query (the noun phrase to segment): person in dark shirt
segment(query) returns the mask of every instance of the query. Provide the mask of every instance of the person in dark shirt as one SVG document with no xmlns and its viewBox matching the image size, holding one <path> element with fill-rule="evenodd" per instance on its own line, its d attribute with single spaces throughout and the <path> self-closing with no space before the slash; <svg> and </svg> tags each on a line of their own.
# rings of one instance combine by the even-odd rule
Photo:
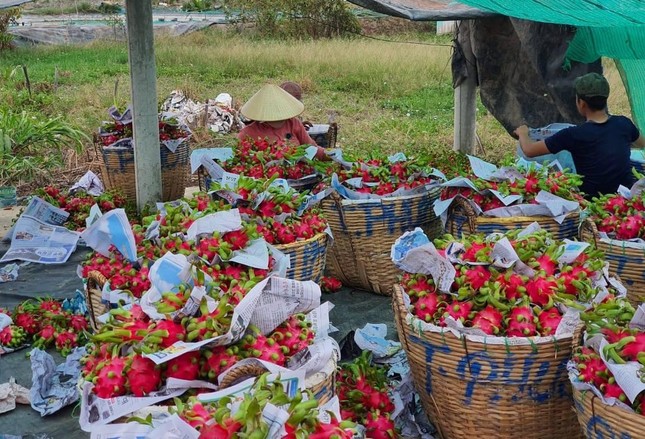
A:
<svg viewBox="0 0 645 439">
<path fill-rule="evenodd" d="M 645 148 L 645 139 L 631 120 L 623 116 L 610 115 L 607 110 L 607 100 L 610 90 L 608 82 L 601 74 L 590 73 L 575 79 L 576 103 L 579 113 L 587 120 L 583 124 L 562 130 L 550 137 L 534 143 L 529 137 L 529 130 L 525 124 L 515 130 L 524 154 L 529 158 L 551 153 L 555 154 L 566 149 L 571 153 L 577 172 L 583 179 L 581 190 L 590 198 L 603 194 L 615 193 L 620 185 L 631 187 L 636 180 L 632 172 L 630 162 L 630 148 Z"/>
</svg>

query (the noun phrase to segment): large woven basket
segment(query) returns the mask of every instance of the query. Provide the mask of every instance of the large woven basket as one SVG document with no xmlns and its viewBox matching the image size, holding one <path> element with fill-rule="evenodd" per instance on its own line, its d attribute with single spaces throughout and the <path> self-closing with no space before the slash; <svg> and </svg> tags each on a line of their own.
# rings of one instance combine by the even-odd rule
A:
<svg viewBox="0 0 645 439">
<path fill-rule="evenodd" d="M 100 146 L 103 158 L 102 171 L 103 181 L 108 189 L 116 189 L 121 191 L 128 200 L 136 200 L 136 192 L 134 153 L 133 148 L 105 148 Z M 162 201 L 172 201 L 183 197 L 189 177 L 190 165 L 189 167 L 190 151 L 189 141 L 185 141 L 178 146 L 174 153 L 164 146 L 160 146 L 162 188 Z"/>
<path fill-rule="evenodd" d="M 576 238 L 580 222 L 580 215 L 578 211 L 570 213 L 560 225 L 553 218 L 544 216 L 528 217 L 513 217 L 503 218 L 489 217 L 478 215 L 466 200 L 458 197 L 454 200 L 449 209 L 446 227 L 446 232 L 458 238 L 476 233 L 482 233 L 486 235 L 497 232 L 503 233 L 512 230 L 525 228 L 536 221 L 543 230 L 548 230 L 556 240 Z"/>
<path fill-rule="evenodd" d="M 324 272 L 329 238 L 327 234 L 323 232 L 318 234 L 313 237 L 306 240 L 276 246 L 277 249 L 289 256 L 291 263 L 286 275 L 287 278 L 301 281 L 311 280 L 315 282 L 319 282 Z"/>
<path fill-rule="evenodd" d="M 592 391 L 581 391 L 574 388 L 573 393 L 575 410 L 584 435 L 588 439 L 637 439 L 645 437 L 645 416 L 618 407 L 606 405 Z"/>
<path fill-rule="evenodd" d="M 436 187 L 425 193 L 407 196 L 383 198 L 379 200 L 367 200 L 363 202 L 342 199 L 335 193 L 322 201 L 322 207 L 333 234 L 334 244 L 327 256 L 327 270 L 329 274 L 341 280 L 344 285 L 364 289 L 378 294 L 389 295 L 400 271 L 391 261 L 391 248 L 398 236 L 419 226 L 431 240 L 442 234 L 442 223 L 433 212 L 433 204 L 440 194 L 440 188 Z"/>
<path fill-rule="evenodd" d="M 326 370 L 318 374 L 309 382 L 306 385 L 307 390 L 311 391 L 315 398 L 319 401 L 321 405 L 332 399 L 335 395 L 336 360 L 332 358 L 329 361 L 325 369 L 329 369 L 329 374 Z M 218 386 L 222 389 L 230 387 L 252 377 L 259 376 L 268 371 L 264 367 L 254 364 L 250 364 L 238 367 L 226 374 Z"/>
<path fill-rule="evenodd" d="M 565 366 L 571 354 L 571 338 L 532 345 L 512 345 L 512 337 L 506 345 L 480 343 L 457 337 L 449 331 L 438 333 L 416 331 L 406 321 L 407 310 L 404 304 L 402 288 L 398 285 L 394 287 L 393 304 L 397 328 L 409 361 L 414 382 L 426 412 L 444 439 L 470 439 L 476 437 L 491 439 L 550 439 L 581 438 L 581 433 L 572 409 L 571 388 Z"/>
<path fill-rule="evenodd" d="M 604 252 L 605 258 L 609 263 L 609 270 L 611 274 L 619 276 L 623 284 L 627 289 L 627 297 L 630 302 L 638 307 L 645 299 L 645 250 L 625 247 L 623 241 L 613 240 L 606 242 L 601 240 L 596 225 L 591 219 L 587 218 L 582 223 L 580 229 L 580 240 L 593 243 L 600 250 Z"/>
<path fill-rule="evenodd" d="M 89 313 L 89 321 L 91 326 L 95 331 L 99 329 L 102 324 L 99 322 L 98 318 L 109 311 L 107 304 L 102 299 L 102 289 L 107 280 L 99 271 L 89 271 L 88 278 L 85 287 L 85 297 Z"/>
</svg>

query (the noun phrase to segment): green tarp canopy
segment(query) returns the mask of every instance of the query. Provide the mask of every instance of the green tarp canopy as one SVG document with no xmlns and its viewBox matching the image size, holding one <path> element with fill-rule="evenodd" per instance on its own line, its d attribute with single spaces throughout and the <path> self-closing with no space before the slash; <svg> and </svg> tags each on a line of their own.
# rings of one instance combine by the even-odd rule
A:
<svg viewBox="0 0 645 439">
<path fill-rule="evenodd" d="M 517 18 L 547 23 L 571 25 L 578 27 L 575 37 L 571 42 L 567 54 L 567 59 L 587 63 L 593 62 L 603 56 L 613 58 L 616 62 L 627 91 L 631 106 L 634 120 L 641 129 L 645 128 L 645 1 L 639 0 L 525 0 L 517 1 L 495 0 L 460 0 L 460 2 L 478 9 Z"/>
</svg>

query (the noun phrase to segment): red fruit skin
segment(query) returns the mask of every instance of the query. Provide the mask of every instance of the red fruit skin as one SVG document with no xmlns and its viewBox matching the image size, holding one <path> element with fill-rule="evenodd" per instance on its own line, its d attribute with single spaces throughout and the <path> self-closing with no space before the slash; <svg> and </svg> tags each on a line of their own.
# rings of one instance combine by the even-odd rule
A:
<svg viewBox="0 0 645 439">
<path fill-rule="evenodd" d="M 151 360 L 139 355 L 134 355 L 127 369 L 126 374 L 129 386 L 133 395 L 137 397 L 141 397 L 146 396 L 154 391 L 158 390 L 161 383 L 161 372 L 159 367 Z"/>
<path fill-rule="evenodd" d="M 199 351 L 189 352 L 170 360 L 166 364 L 165 376 L 169 378 L 171 377 L 186 380 L 194 380 L 198 378 L 200 370 L 200 354 Z"/>
</svg>

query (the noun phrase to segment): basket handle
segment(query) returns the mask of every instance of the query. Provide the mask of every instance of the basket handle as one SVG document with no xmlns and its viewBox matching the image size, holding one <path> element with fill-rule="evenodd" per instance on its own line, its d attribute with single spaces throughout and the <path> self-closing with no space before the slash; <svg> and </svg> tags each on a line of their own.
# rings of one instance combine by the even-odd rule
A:
<svg viewBox="0 0 645 439">
<path fill-rule="evenodd" d="M 224 389 L 229 387 L 239 382 L 252 377 L 256 377 L 261 375 L 267 372 L 268 370 L 262 366 L 253 364 L 247 365 L 235 368 L 224 376 L 222 380 L 219 385 L 219 389 Z"/>
<path fill-rule="evenodd" d="M 579 236 L 580 240 L 583 240 L 583 235 L 585 231 L 591 234 L 593 238 L 593 245 L 597 248 L 599 233 L 596 224 L 589 218 L 585 218 L 582 222 L 580 226 Z"/>
<path fill-rule="evenodd" d="M 106 277 L 98 271 L 89 271 L 88 276 L 87 283 L 85 293 L 86 304 L 88 308 L 89 312 L 90 322 L 95 331 L 98 327 L 95 317 L 97 310 L 95 310 L 93 301 L 91 299 L 91 295 L 90 291 L 95 289 L 101 291 L 103 287 L 107 281 Z"/>
<path fill-rule="evenodd" d="M 330 127 L 327 134 L 327 140 L 328 148 L 335 148 L 336 146 L 337 136 L 338 130 L 338 126 L 336 122 L 332 122 L 331 124 L 330 122 Z"/>
<path fill-rule="evenodd" d="M 392 295 L 392 305 L 394 313 L 395 320 L 398 319 L 401 327 L 403 327 L 404 323 L 405 316 L 407 312 L 403 300 L 403 288 L 399 284 L 395 284 L 393 288 Z M 405 334 L 399 334 L 399 339 L 405 350 L 409 352 L 409 348 Z"/>
<path fill-rule="evenodd" d="M 343 227 L 344 231 L 347 231 L 346 221 L 345 221 L 343 205 L 342 204 L 342 199 L 340 195 L 336 192 L 335 191 L 331 193 L 330 197 L 334 203 L 337 209 L 342 227 Z"/>
<path fill-rule="evenodd" d="M 472 234 L 476 232 L 476 225 L 477 215 L 475 211 L 467 200 L 461 196 L 457 196 L 453 201 L 450 206 L 448 212 L 448 218 L 456 214 L 466 216 L 469 229 L 470 233 Z"/>
</svg>

